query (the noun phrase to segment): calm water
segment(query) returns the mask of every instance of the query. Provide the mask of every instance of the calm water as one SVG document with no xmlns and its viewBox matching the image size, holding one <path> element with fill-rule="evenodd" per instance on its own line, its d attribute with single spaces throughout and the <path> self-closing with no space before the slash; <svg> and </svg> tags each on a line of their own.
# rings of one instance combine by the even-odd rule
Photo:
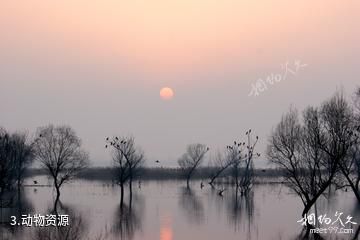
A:
<svg viewBox="0 0 360 240">
<path fill-rule="evenodd" d="M 77 181 L 63 187 L 61 198 L 61 208 L 72 213 L 72 220 L 70 224 L 74 227 L 72 234 L 77 234 L 80 239 L 115 239 L 178 240 L 197 239 L 216 240 L 263 239 L 267 240 L 294 239 L 301 233 L 301 225 L 297 222 L 300 218 L 302 207 L 301 201 L 284 186 L 279 184 L 263 184 L 255 186 L 253 194 L 248 198 L 236 197 L 232 189 L 227 189 L 222 197 L 218 195 L 216 191 L 207 186 L 200 190 L 200 182 L 193 182 L 191 190 L 186 189 L 184 182 L 170 181 L 155 182 L 157 181 L 142 182 L 140 189 L 138 183 L 134 184 L 134 193 L 130 209 L 128 194 L 125 198 L 126 204 L 122 211 L 119 206 L 120 194 L 119 188 L 100 182 Z M 23 188 L 22 201 L 23 213 L 37 214 L 47 214 L 52 209 L 55 193 L 51 187 L 28 187 Z M 339 192 L 327 199 L 323 198 L 317 205 L 318 214 L 326 214 L 334 219 L 335 211 L 343 212 L 345 221 L 347 215 L 354 216 L 352 220 L 360 222 L 360 215 L 351 192 Z M 38 239 L 37 235 L 39 231 L 32 228 L 18 227 L 14 229 L 1 229 L 2 239 Z M 323 239 L 351 239 L 351 234 L 325 234 Z M 48 184 L 46 178 L 37 178 L 40 184 Z M 356 224 L 353 231 L 357 230 Z"/>
</svg>

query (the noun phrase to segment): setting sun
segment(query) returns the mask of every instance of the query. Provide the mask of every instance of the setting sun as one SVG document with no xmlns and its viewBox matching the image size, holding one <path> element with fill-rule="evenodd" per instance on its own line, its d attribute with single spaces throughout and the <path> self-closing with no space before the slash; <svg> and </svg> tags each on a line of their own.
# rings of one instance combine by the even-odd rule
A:
<svg viewBox="0 0 360 240">
<path fill-rule="evenodd" d="M 172 99 L 174 95 L 174 91 L 170 88 L 169 87 L 165 87 L 161 89 L 160 92 L 160 97 L 164 100 L 168 100 Z"/>
</svg>

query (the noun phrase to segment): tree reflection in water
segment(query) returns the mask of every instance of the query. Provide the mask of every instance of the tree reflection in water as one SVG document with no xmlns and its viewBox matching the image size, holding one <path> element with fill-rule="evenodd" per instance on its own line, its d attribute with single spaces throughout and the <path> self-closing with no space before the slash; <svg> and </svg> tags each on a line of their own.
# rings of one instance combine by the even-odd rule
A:
<svg viewBox="0 0 360 240">
<path fill-rule="evenodd" d="M 69 206 L 62 204 L 60 200 L 57 204 L 57 209 L 49 209 L 48 214 L 60 214 L 69 216 L 69 226 L 61 227 L 53 227 L 55 226 L 48 227 L 36 228 L 33 233 L 33 240 L 82 240 L 89 239 L 86 235 L 87 229 L 87 225 L 80 213 L 75 211 L 76 210 Z"/>
<path fill-rule="evenodd" d="M 136 232 L 141 229 L 142 225 L 142 218 L 144 210 L 144 200 L 141 195 L 134 194 L 128 204 L 124 203 L 121 205 L 120 203 L 115 212 L 114 219 L 114 223 L 112 228 L 112 232 L 116 239 L 133 239 Z"/>
<path fill-rule="evenodd" d="M 191 223 L 201 224 L 204 220 L 204 207 L 202 202 L 197 196 L 194 191 L 190 190 L 192 189 L 187 187 L 182 187 L 180 193 L 179 202 L 179 206 L 183 209 L 186 216 Z"/>
<path fill-rule="evenodd" d="M 245 195 L 241 196 L 238 191 L 234 190 L 228 198 L 226 199 L 227 203 L 228 216 L 229 220 L 233 225 L 235 229 L 235 231 L 238 231 L 240 226 L 242 222 L 243 223 L 243 227 L 247 227 L 249 235 L 251 232 L 251 228 L 253 224 L 254 212 L 254 194 L 252 191 L 247 194 L 249 195 L 243 196 Z"/>
<path fill-rule="evenodd" d="M 23 214 L 31 214 L 34 210 L 33 205 L 27 197 L 25 191 L 21 188 L 11 192 L 4 193 L 0 198 L 0 235 L 1 239 L 14 239 L 18 232 L 20 234 L 22 228 L 18 226 L 11 226 L 10 224 L 11 220 L 11 216 L 16 216 L 16 219 L 20 219 Z"/>
</svg>

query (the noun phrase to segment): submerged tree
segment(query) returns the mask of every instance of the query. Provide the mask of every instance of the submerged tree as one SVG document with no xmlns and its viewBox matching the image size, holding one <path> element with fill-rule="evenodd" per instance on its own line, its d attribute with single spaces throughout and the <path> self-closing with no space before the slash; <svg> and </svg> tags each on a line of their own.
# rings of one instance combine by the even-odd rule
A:
<svg viewBox="0 0 360 240">
<path fill-rule="evenodd" d="M 350 112 L 350 108 L 347 114 L 348 118 L 347 123 L 347 147 L 348 154 L 343 160 L 339 162 L 339 166 L 342 173 L 341 179 L 338 183 L 338 187 L 342 188 L 350 187 L 359 202 L 360 202 L 360 185 L 359 187 L 360 179 L 360 89 L 356 92 L 354 102 L 355 108 L 352 116 Z"/>
<path fill-rule="evenodd" d="M 132 197 L 132 183 L 134 179 L 138 174 L 140 169 L 144 163 L 144 153 L 140 148 L 136 146 L 135 141 L 133 137 L 113 137 L 112 139 L 108 138 L 106 140 L 107 143 L 106 148 L 110 147 L 112 150 L 112 155 L 115 166 L 116 172 L 116 183 L 120 185 L 121 191 L 121 206 L 123 206 L 124 190 L 124 185 L 129 181 L 130 201 Z"/>
<path fill-rule="evenodd" d="M 38 130 L 38 139 L 35 145 L 37 158 L 42 167 L 53 180 L 53 183 L 57 194 L 54 206 L 55 211 L 60 197 L 60 188 L 66 183 L 72 180 L 81 171 L 89 165 L 89 161 L 88 154 L 81 148 L 81 140 L 69 126 L 56 126 L 51 125 L 44 127 L 40 127 Z"/>
<path fill-rule="evenodd" d="M 251 136 L 251 129 L 246 132 L 247 142 L 240 142 L 234 141 L 233 145 L 228 145 L 226 148 L 225 154 L 219 154 L 217 161 L 217 170 L 212 176 L 209 183 L 211 186 L 217 178 L 227 169 L 231 169 L 232 176 L 236 187 L 236 193 L 239 189 L 242 195 L 248 193 L 252 186 L 254 177 L 253 171 L 254 165 L 253 163 L 254 157 L 258 157 L 261 155 L 259 153 L 255 153 L 255 147 L 258 141 L 258 135 L 254 141 Z"/>
<path fill-rule="evenodd" d="M 243 196 L 243 194 L 247 194 L 252 187 L 254 178 L 254 163 L 253 161 L 255 156 L 259 157 L 260 155 L 259 153 L 255 153 L 255 147 L 258 141 L 258 137 L 257 135 L 255 140 L 252 139 L 251 133 L 251 129 L 245 134 L 247 135 L 247 139 L 244 145 L 247 148 L 239 152 L 244 154 L 244 156 L 240 164 L 242 172 L 240 179 L 240 183 L 239 181 L 237 185 L 240 189 L 240 192 Z M 240 145 L 239 143 L 238 146 Z"/>
<path fill-rule="evenodd" d="M 33 143 L 29 142 L 27 135 L 24 133 L 17 133 L 11 134 L 7 133 L 5 129 L 0 129 L 0 194 L 4 189 L 9 190 L 16 184 L 18 188 L 20 188 L 24 175 L 25 171 L 33 161 L 34 155 Z"/>
<path fill-rule="evenodd" d="M 185 174 L 187 183 L 187 187 L 189 187 L 189 183 L 191 178 L 197 167 L 199 167 L 202 163 L 204 159 L 205 155 L 209 150 L 209 149 L 206 145 L 202 144 L 190 144 L 189 146 L 188 144 L 186 151 L 178 161 L 179 166 L 181 167 Z"/>
<path fill-rule="evenodd" d="M 26 171 L 33 161 L 35 156 L 34 147 L 34 143 L 36 142 L 31 142 L 28 137 L 29 136 L 25 133 L 16 133 L 12 135 L 12 136 L 14 147 L 14 152 L 15 172 L 18 189 L 21 185 Z"/>
<path fill-rule="evenodd" d="M 12 141 L 9 135 L 4 129 L 0 129 L 0 197 L 4 191 L 8 190 L 12 189 L 11 188 L 14 184 L 16 180 L 15 176 L 15 171 L 13 158 L 10 156 L 14 154 L 13 153 Z"/>
<path fill-rule="evenodd" d="M 267 154 L 271 162 L 283 170 L 286 184 L 301 198 L 304 205 L 304 209 L 301 215 L 305 216 L 317 200 L 334 181 L 340 170 L 339 163 L 344 161 L 349 154 L 353 142 L 350 131 L 351 127 L 352 112 L 344 98 L 341 94 L 337 94 L 324 103 L 320 109 L 310 107 L 305 110 L 303 116 L 303 122 L 300 122 L 297 111 L 292 109 L 284 116 L 273 132 L 269 140 Z"/>
<path fill-rule="evenodd" d="M 216 169 L 216 170 L 210 177 L 210 179 L 209 184 L 213 187 L 215 186 L 213 185 L 216 180 L 217 179 L 234 163 L 234 159 L 230 153 L 228 152 L 229 148 L 227 146 L 227 150 L 224 154 L 220 152 L 218 153 L 215 161 L 214 166 Z"/>
</svg>

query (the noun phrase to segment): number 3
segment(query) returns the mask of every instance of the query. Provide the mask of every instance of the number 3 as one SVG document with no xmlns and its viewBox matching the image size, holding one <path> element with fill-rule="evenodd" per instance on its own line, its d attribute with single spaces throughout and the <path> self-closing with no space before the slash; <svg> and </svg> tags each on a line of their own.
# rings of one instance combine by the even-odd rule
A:
<svg viewBox="0 0 360 240">
<path fill-rule="evenodd" d="M 11 216 L 11 221 L 10 225 L 12 226 L 16 225 L 16 217 L 15 216 Z"/>
</svg>

